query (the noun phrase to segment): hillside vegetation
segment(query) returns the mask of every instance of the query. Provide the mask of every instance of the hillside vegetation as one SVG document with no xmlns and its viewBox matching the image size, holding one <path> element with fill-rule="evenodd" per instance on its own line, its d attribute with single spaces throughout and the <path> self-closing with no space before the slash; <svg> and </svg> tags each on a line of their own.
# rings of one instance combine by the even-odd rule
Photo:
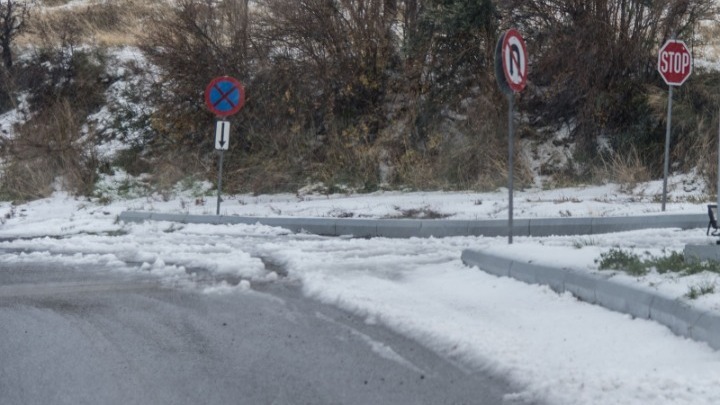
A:
<svg viewBox="0 0 720 405">
<path fill-rule="evenodd" d="M 674 34 L 692 46 L 697 61 L 712 55 L 718 10 L 713 0 L 507 0 L 156 0 L 39 1 L 29 8 L 21 0 L 0 0 L 0 47 L 4 27 L 11 27 L 12 63 L 0 67 L 0 110 L 12 114 L 14 126 L 0 142 L 3 163 L 2 197 L 22 200 L 48 195 L 61 179 L 68 190 L 91 196 L 99 175 L 121 169 L 136 175 L 147 173 L 148 188 L 169 189 L 183 179 L 214 180 L 217 156 L 213 149 L 214 118 L 204 105 L 203 90 L 214 76 L 229 75 L 242 81 L 247 91 L 247 105 L 231 119 L 233 132 L 230 150 L 225 157 L 226 191 L 294 191 L 309 184 L 323 183 L 326 191 L 346 190 L 371 191 L 383 188 L 490 190 L 507 183 L 507 101 L 495 82 L 494 53 L 498 35 L 513 26 L 524 34 L 531 59 L 529 85 L 517 98 L 517 184 L 528 187 L 539 174 L 546 187 L 581 183 L 614 181 L 627 185 L 661 176 L 668 89 L 656 71 L 658 47 Z M 674 93 L 672 170 L 696 170 L 715 185 L 720 75 L 710 64 L 696 63 L 692 78 Z M 97 152 L 107 144 L 116 144 L 113 154 Z"/>
</svg>

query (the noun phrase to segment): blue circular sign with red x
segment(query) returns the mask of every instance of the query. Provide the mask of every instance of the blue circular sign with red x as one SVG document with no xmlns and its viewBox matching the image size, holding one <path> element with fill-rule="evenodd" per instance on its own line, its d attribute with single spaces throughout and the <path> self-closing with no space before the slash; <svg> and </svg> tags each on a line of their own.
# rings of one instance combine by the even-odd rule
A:
<svg viewBox="0 0 720 405">
<path fill-rule="evenodd" d="M 245 103 L 245 90 L 241 83 L 232 77 L 224 76 L 213 79 L 207 87 L 205 91 L 205 102 L 209 109 L 215 114 L 220 117 L 224 117 L 232 115 L 240 111 Z"/>
</svg>

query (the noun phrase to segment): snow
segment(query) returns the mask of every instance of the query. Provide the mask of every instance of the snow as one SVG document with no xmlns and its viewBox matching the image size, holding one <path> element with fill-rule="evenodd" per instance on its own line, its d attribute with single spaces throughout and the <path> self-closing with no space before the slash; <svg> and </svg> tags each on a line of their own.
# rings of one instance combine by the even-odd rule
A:
<svg viewBox="0 0 720 405">
<path fill-rule="evenodd" d="M 17 107 L 7 112 L 0 115 L 0 137 L 10 140 L 14 139 L 15 135 L 15 126 L 23 123 L 29 114 L 28 94 L 23 94 L 18 97 L 17 103 Z"/>
<path fill-rule="evenodd" d="M 151 275 L 169 287 L 195 290 L 205 294 L 245 294 L 256 284 L 282 282 L 298 283 L 306 296 L 336 306 L 411 337 L 465 367 L 486 369 L 508 378 L 518 390 L 506 398 L 509 403 L 544 401 L 556 404 L 720 404 L 720 355 L 705 344 L 674 336 L 666 327 L 583 303 L 568 294 L 559 295 L 544 287 L 527 285 L 511 279 L 495 277 L 461 263 L 460 254 L 465 248 L 479 248 L 520 260 L 597 272 L 596 258 L 613 247 L 659 255 L 681 250 L 686 243 L 712 243 L 703 230 L 656 229 L 603 235 L 538 238 L 517 237 L 511 246 L 505 238 L 460 237 L 398 240 L 338 238 L 290 234 L 287 230 L 259 225 L 210 225 L 157 222 L 126 224 L 115 221 L 123 210 L 152 210 L 160 212 L 214 213 L 215 203 L 209 184 L 196 184 L 171 196 L 137 196 L 129 191 L 121 198 L 113 182 L 142 182 L 118 171 L 106 184 L 104 198 L 84 199 L 57 192 L 53 197 L 16 206 L 0 202 L 0 262 L 51 262 L 67 264 L 98 264 L 109 270 Z M 222 212 L 229 215 L 380 218 L 396 216 L 411 208 L 441 212 L 452 219 L 503 218 L 507 216 L 507 191 L 490 193 L 456 192 L 411 193 L 387 192 L 336 195 L 302 194 L 225 196 Z M 659 214 L 657 194 L 663 185 L 657 181 L 640 185 L 629 195 L 612 185 L 554 190 L 535 189 L 515 192 L 517 217 L 616 216 Z M 685 296 L 689 287 L 701 283 L 718 284 L 716 274 L 686 276 L 651 273 L 640 278 L 618 273 L 614 277 L 711 310 L 720 310 L 719 294 L 709 294 L 692 301 Z M 689 176 L 672 176 L 670 213 L 705 213 L 704 187 Z M 377 354 L 394 361 L 404 361 L 391 347 L 368 340 Z"/>
<path fill-rule="evenodd" d="M 85 134 L 96 134 L 100 138 L 95 147 L 95 153 L 98 158 L 104 161 L 111 161 L 119 152 L 133 147 L 142 146 L 147 130 L 146 120 L 153 111 L 144 101 L 144 97 L 151 92 L 150 87 L 157 79 L 157 69 L 148 62 L 138 48 L 128 46 L 108 49 L 109 62 L 107 68 L 107 76 L 115 79 L 106 92 L 106 102 L 101 109 L 88 117 L 84 130 Z"/>
<path fill-rule="evenodd" d="M 222 196 L 221 215 L 232 215 L 269 217 L 372 218 L 402 218 L 408 210 L 415 210 L 421 213 L 436 213 L 448 219 L 507 219 L 507 205 L 508 193 L 505 188 L 494 192 L 485 193 L 465 192 L 419 192 L 383 191 L 367 194 L 355 194 L 349 191 L 345 194 L 327 194 L 302 191 L 294 194 Z M 614 184 L 599 186 L 545 190 L 537 188 L 515 193 L 515 215 L 522 218 L 599 217 L 638 215 L 658 215 L 662 210 L 658 202 L 662 191 L 662 180 L 639 184 L 631 190 L 623 192 Z M 216 196 L 209 183 L 197 183 L 188 191 L 175 190 L 177 197 L 167 200 L 161 196 L 132 200 L 124 203 L 129 210 L 215 215 L 216 211 Z M 667 213 L 691 213 L 706 212 L 706 208 L 697 201 L 714 202 L 703 193 L 708 188 L 693 174 L 671 176 L 668 181 L 669 202 Z M 141 186 L 142 178 L 131 178 L 119 170 L 114 175 L 101 181 L 100 189 L 106 191 L 108 200 L 117 197 L 110 188 L 117 187 L 118 182 Z"/>
</svg>

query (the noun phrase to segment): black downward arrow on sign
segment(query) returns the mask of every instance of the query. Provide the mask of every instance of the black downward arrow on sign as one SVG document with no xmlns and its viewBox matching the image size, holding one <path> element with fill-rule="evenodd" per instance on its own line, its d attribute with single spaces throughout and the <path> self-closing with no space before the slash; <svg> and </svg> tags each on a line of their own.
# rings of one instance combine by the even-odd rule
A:
<svg viewBox="0 0 720 405">
<path fill-rule="evenodd" d="M 224 147 L 226 143 L 226 137 L 225 139 L 226 131 L 226 125 L 230 126 L 229 125 L 229 122 L 222 121 L 218 124 L 220 124 L 219 130 L 220 132 L 219 137 L 220 135 L 218 142 L 217 142 L 220 147 L 219 149 L 224 149 Z"/>
<path fill-rule="evenodd" d="M 224 147 L 225 143 L 225 124 L 224 122 L 221 126 L 221 137 L 219 142 L 221 147 Z"/>
</svg>

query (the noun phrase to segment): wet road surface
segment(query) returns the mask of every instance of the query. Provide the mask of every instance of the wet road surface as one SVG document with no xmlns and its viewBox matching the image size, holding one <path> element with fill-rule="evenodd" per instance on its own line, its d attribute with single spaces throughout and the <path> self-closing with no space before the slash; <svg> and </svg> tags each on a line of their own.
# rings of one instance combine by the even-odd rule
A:
<svg viewBox="0 0 720 405">
<path fill-rule="evenodd" d="M 379 325 L 366 324 L 363 319 L 303 297 L 296 285 L 285 279 L 230 294 L 204 294 L 190 288 L 172 288 L 138 272 L 107 272 L 100 268 L 74 268 L 41 264 L 3 265 L 0 269 L 0 403 L 8 405 L 21 404 L 460 404 L 503 404 L 503 395 L 514 391 L 504 380 L 440 357 L 426 348 Z"/>
</svg>

